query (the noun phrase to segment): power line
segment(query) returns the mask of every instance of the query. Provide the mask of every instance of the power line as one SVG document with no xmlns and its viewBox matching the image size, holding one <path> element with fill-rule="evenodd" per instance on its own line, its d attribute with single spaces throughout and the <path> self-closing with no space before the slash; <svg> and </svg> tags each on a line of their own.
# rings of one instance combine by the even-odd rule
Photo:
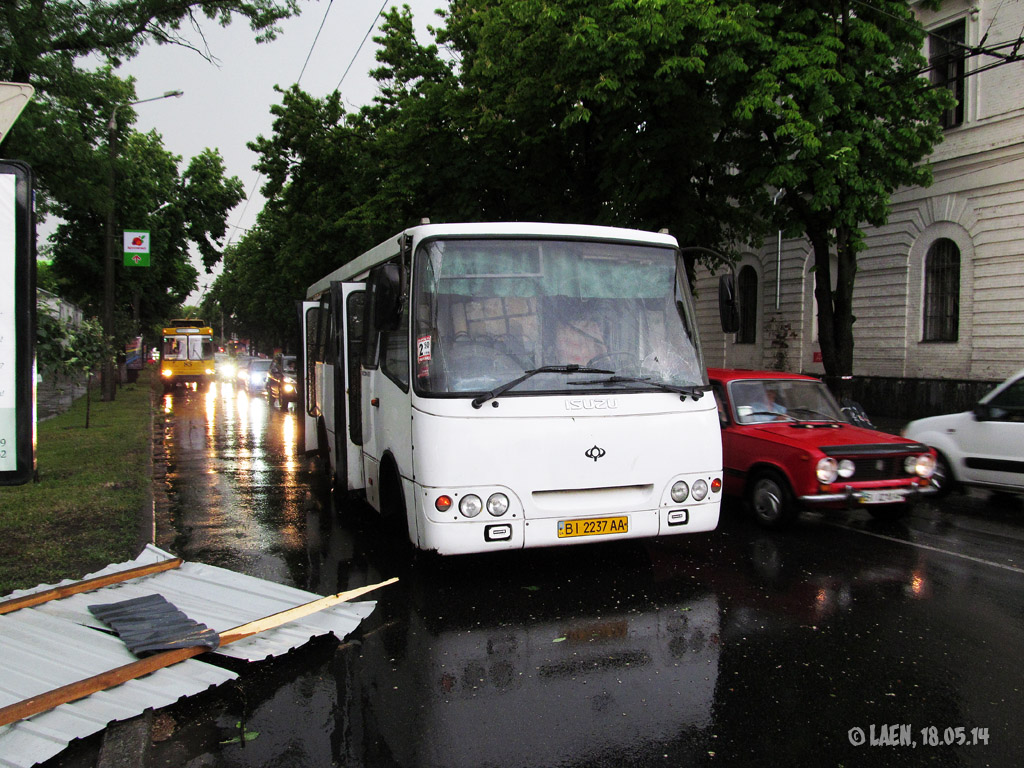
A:
<svg viewBox="0 0 1024 768">
<path fill-rule="evenodd" d="M 384 0 L 378 12 L 374 17 L 369 27 L 360 44 L 351 59 L 336 87 L 335 90 L 340 91 L 342 83 L 348 74 L 356 59 L 369 37 L 375 28 L 377 23 L 377 19 L 381 16 L 386 6 L 392 0 Z"/>
<path fill-rule="evenodd" d="M 296 86 L 300 83 L 326 22 L 329 13 L 333 5 L 333 0 L 329 0 L 329 2 L 313 41 L 307 54 L 299 75 L 296 81 Z M 257 187 L 263 179 L 263 175 L 259 174 L 254 182 L 241 212 L 236 220 L 240 222 L 243 219 Z M 225 245 L 225 249 L 231 244 L 236 232 L 241 230 L 243 233 L 248 230 L 235 223 L 235 225 L 228 225 L 233 229 Z"/>
<path fill-rule="evenodd" d="M 341 85 L 369 37 L 375 28 L 379 17 L 390 0 L 386 0 L 372 20 L 368 29 L 359 46 L 353 55 L 341 79 L 335 89 L 340 90 Z M 334 0 L 330 0 L 315 37 L 310 47 L 296 83 L 300 83 L 327 19 Z M 263 179 L 263 175 L 259 174 L 254 182 L 241 212 L 236 220 L 240 222 L 243 219 L 257 187 Z M 239 225 L 230 225 L 233 229 L 224 247 L 229 247 L 237 230 L 248 231 Z"/>
<path fill-rule="evenodd" d="M 329 13 L 333 4 L 333 0 L 330 0 L 319 27 L 306 58 L 296 82 L 297 85 L 301 80 L 323 29 Z"/>
</svg>

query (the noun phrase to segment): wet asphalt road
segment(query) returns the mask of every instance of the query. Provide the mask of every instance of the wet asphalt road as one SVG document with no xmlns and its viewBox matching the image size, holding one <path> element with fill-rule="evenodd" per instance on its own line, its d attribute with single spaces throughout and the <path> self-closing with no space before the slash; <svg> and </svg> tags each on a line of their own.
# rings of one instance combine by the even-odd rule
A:
<svg viewBox="0 0 1024 768">
<path fill-rule="evenodd" d="M 714 534 L 449 559 L 413 556 L 359 504 L 349 504 L 336 516 L 324 479 L 295 446 L 296 416 L 225 387 L 207 395 L 179 392 L 166 399 L 167 504 L 158 520 L 158 543 L 178 555 L 327 594 L 397 576 L 401 582 L 377 593 L 378 607 L 348 641 L 319 640 L 281 660 L 244 669 L 242 682 L 171 707 L 155 717 L 153 766 L 355 766 L 398 768 L 516 766 L 845 765 L 1024 766 L 1024 670 L 1024 505 L 1017 499 L 974 493 L 919 507 L 902 523 L 880 525 L 860 511 L 826 517 L 807 514 L 786 534 L 765 533 L 728 505 Z"/>
</svg>

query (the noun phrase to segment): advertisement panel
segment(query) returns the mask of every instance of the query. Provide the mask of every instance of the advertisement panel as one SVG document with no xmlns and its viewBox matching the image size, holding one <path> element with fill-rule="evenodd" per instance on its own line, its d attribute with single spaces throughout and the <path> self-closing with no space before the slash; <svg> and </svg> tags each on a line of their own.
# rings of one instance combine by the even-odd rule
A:
<svg viewBox="0 0 1024 768">
<path fill-rule="evenodd" d="M 36 467 L 35 368 L 35 341 L 36 319 L 34 245 L 34 222 L 32 206 L 32 180 L 30 167 L 20 162 L 0 160 L 0 485 L 15 485 L 30 482 Z"/>
</svg>

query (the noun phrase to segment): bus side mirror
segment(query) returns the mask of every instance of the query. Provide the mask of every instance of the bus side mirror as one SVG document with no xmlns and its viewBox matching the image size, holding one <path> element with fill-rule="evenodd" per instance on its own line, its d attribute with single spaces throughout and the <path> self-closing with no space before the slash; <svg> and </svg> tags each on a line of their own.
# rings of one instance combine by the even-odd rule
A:
<svg viewBox="0 0 1024 768">
<path fill-rule="evenodd" d="M 732 272 L 719 277 L 719 307 L 721 327 L 724 333 L 736 333 L 739 329 L 739 313 L 735 287 L 735 280 Z"/>
<path fill-rule="evenodd" d="M 379 267 L 372 272 L 369 287 L 370 299 L 373 308 L 372 315 L 374 328 L 384 331 L 393 331 L 397 329 L 401 318 L 401 276 L 399 264 L 389 262 Z"/>
</svg>

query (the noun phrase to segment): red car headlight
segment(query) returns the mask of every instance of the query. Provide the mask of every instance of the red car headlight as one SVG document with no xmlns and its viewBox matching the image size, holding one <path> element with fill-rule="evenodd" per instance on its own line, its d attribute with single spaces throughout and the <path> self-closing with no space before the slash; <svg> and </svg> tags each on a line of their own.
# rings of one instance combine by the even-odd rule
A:
<svg viewBox="0 0 1024 768">
<path fill-rule="evenodd" d="M 829 484 L 834 482 L 839 476 L 839 466 L 837 460 L 831 457 L 824 457 L 818 461 L 816 468 L 816 475 L 818 480 L 823 484 Z"/>
<path fill-rule="evenodd" d="M 923 454 L 916 456 L 910 456 L 905 460 L 904 469 L 909 474 L 915 474 L 920 477 L 925 478 L 930 478 L 934 473 L 936 463 L 934 457 L 930 454 Z"/>
</svg>

